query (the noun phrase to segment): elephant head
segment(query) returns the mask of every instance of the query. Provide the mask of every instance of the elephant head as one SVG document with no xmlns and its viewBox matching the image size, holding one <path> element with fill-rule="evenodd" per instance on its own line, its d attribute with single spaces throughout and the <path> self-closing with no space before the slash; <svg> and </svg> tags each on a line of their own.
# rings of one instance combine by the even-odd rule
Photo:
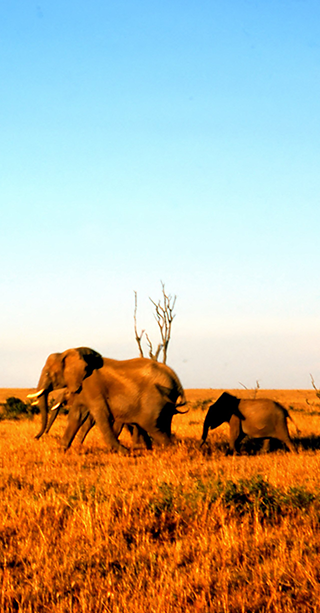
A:
<svg viewBox="0 0 320 613">
<path fill-rule="evenodd" d="M 54 353 L 49 356 L 42 370 L 37 388 L 37 392 L 28 396 L 32 399 L 39 405 L 42 420 L 40 432 L 35 436 L 39 439 L 46 430 L 48 419 L 48 395 L 51 391 L 59 389 L 66 388 L 66 394 L 72 404 L 73 395 L 80 390 L 84 379 L 92 374 L 93 370 L 101 368 L 103 364 L 103 358 L 99 353 L 92 349 L 84 347 L 68 349 L 62 353 Z"/>
<path fill-rule="evenodd" d="M 201 445 L 205 442 L 208 434 L 208 429 L 214 429 L 221 425 L 222 423 L 230 421 L 232 415 L 237 413 L 240 417 L 240 412 L 238 411 L 239 401 L 236 397 L 232 395 L 227 392 L 223 392 L 216 402 L 209 407 L 204 423 L 203 428 L 202 441 Z"/>
</svg>

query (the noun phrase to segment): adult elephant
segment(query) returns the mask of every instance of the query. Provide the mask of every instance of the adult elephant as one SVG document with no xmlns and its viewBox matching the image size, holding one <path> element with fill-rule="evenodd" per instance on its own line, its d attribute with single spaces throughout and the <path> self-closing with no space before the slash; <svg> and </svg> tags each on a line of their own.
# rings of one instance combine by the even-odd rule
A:
<svg viewBox="0 0 320 613">
<path fill-rule="evenodd" d="M 35 438 L 40 438 L 44 432 L 49 430 L 58 413 L 58 410 L 54 411 L 48 423 L 48 396 L 52 391 L 59 390 L 59 395 L 56 406 L 57 410 L 68 398 L 68 403 L 72 404 L 75 393 L 80 390 L 83 380 L 87 377 L 91 375 L 94 370 L 99 368 L 103 365 L 103 360 L 101 355 L 93 349 L 86 347 L 80 347 L 67 350 L 61 353 L 54 353 L 49 355 L 43 368 L 41 373 L 36 392 L 27 396 L 38 404 L 41 416 L 41 428 Z"/>
<path fill-rule="evenodd" d="M 139 434 L 147 433 L 146 441 L 151 438 L 154 443 L 165 445 L 169 443 L 171 438 L 171 424 L 173 415 L 180 412 L 177 408 L 186 404 L 184 391 L 180 382 L 173 370 L 166 365 L 144 358 L 138 358 L 121 361 L 102 357 L 94 351 L 87 348 L 67 350 L 53 361 L 53 367 L 47 362 L 42 372 L 38 387 L 37 397 L 44 400 L 39 404 L 42 417 L 42 427 L 37 437 L 41 436 L 46 429 L 48 409 L 47 402 L 48 390 L 52 390 L 53 370 L 59 387 L 67 387 L 69 395 L 69 412 L 67 429 L 63 438 L 66 447 L 70 445 L 76 433 L 89 416 L 97 425 L 102 433 L 108 448 L 117 451 L 124 451 L 123 446 L 119 443 L 115 429 L 123 424 L 135 425 Z M 47 388 L 44 383 L 48 382 Z"/>
<path fill-rule="evenodd" d="M 41 411 L 42 419 L 42 424 L 40 432 L 35 437 L 40 438 L 44 432 L 48 434 L 62 407 L 69 409 L 75 400 L 75 406 L 73 410 L 73 416 L 81 411 L 81 425 L 79 436 L 82 445 L 87 435 L 95 424 L 95 421 L 82 401 L 69 391 L 68 387 L 59 388 L 66 380 L 70 385 L 70 371 L 65 377 L 62 372 L 62 365 L 67 361 L 69 370 L 77 364 L 78 357 L 85 356 L 86 360 L 92 359 L 91 366 L 92 368 L 96 362 L 99 366 L 100 354 L 88 348 L 78 348 L 74 350 L 68 350 L 62 353 L 54 353 L 49 356 L 43 369 L 38 386 L 38 391 L 27 396 L 33 400 L 32 404 L 38 405 Z M 133 447 L 137 447 L 144 443 L 147 449 L 151 449 L 151 440 L 147 433 L 135 425 L 127 424 L 127 428 L 132 437 Z M 123 428 L 124 424 L 117 421 L 113 421 L 113 429 L 116 437 L 118 438 Z M 62 443 L 66 451 L 70 446 L 76 433 L 69 437 L 65 434 Z M 48 408 L 48 401 L 53 392 L 54 398 L 54 404 Z M 88 376 L 90 371 L 87 366 L 85 375 Z M 45 375 L 46 381 L 43 380 Z"/>
<path fill-rule="evenodd" d="M 209 429 L 215 429 L 223 423 L 228 421 L 230 428 L 230 447 L 232 452 L 239 451 L 239 445 L 241 441 L 246 435 L 252 438 L 265 439 L 275 438 L 281 441 L 287 446 L 290 451 L 296 451 L 290 438 L 287 425 L 287 419 L 289 418 L 293 421 L 287 410 L 280 403 L 267 399 L 239 399 L 225 391 L 209 408 L 204 422 L 201 446 L 205 443 Z"/>
<path fill-rule="evenodd" d="M 68 425 L 62 440 L 64 447 L 68 448 L 77 432 L 89 415 L 94 419 L 102 434 L 108 450 L 127 452 L 117 439 L 117 428 L 121 428 L 124 423 L 136 427 L 137 434 L 143 437 L 147 445 L 149 441 L 157 445 L 168 445 L 171 441 L 171 426 L 173 415 L 180 412 L 177 408 L 186 404 L 185 394 L 181 384 L 175 372 L 166 365 L 144 358 L 138 358 L 121 361 L 107 358 L 103 358 L 103 366 L 93 371 L 91 375 L 83 380 L 82 389 L 75 395 L 73 403 L 69 410 Z"/>
</svg>

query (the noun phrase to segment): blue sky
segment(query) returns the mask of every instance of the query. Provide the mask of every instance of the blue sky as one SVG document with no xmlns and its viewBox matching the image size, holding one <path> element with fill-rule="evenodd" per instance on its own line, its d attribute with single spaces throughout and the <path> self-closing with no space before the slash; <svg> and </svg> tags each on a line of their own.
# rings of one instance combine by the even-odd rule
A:
<svg viewBox="0 0 320 613">
<path fill-rule="evenodd" d="M 124 359 L 138 355 L 133 330 L 134 290 L 138 293 L 138 328 L 146 328 L 155 345 L 159 338 L 149 297 L 159 299 L 162 279 L 169 294 L 178 295 L 168 360 L 186 387 L 232 388 L 240 385 L 285 388 L 309 388 L 311 372 L 320 388 L 319 251 L 320 205 L 320 6 L 318 0 L 180 0 L 56 1 L 2 0 L 0 10 L 1 61 L 0 222 L 0 340 L 0 387 L 35 386 L 47 354 L 74 346 L 90 345 L 106 356 Z"/>
</svg>

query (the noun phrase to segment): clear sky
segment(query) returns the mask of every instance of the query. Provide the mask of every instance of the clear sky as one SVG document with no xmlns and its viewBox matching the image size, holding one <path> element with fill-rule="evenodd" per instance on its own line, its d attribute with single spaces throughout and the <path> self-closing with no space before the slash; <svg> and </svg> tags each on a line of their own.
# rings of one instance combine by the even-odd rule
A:
<svg viewBox="0 0 320 613">
<path fill-rule="evenodd" d="M 161 296 L 161 279 L 169 293 L 177 298 L 168 362 L 176 371 L 185 387 L 254 387 L 257 380 L 262 388 L 309 388 L 311 372 L 320 388 L 320 300 L 319 275 L 320 191 L 320 0 L 89 0 L 2 0 L 0 7 L 1 54 L 0 227 L 0 387 L 35 387 L 47 354 L 80 345 L 92 346 L 105 356 L 125 359 L 139 355 L 133 330 L 134 290 L 138 293 L 138 329 L 146 328 L 155 345 L 159 340 L 149 296 L 156 300 Z"/>
</svg>

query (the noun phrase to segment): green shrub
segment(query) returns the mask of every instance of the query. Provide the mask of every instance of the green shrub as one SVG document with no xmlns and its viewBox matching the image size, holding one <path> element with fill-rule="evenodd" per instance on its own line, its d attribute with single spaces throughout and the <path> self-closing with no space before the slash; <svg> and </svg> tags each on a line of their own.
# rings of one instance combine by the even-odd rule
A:
<svg viewBox="0 0 320 613">
<path fill-rule="evenodd" d="M 175 486 L 169 483 L 163 482 L 159 484 L 157 493 L 150 499 L 150 508 L 156 517 L 180 516 L 184 519 L 195 519 L 198 515 L 204 502 L 206 500 L 210 509 L 218 503 L 239 517 L 246 515 L 252 516 L 258 516 L 260 520 L 272 521 L 281 519 L 281 517 L 301 510 L 308 511 L 315 506 L 320 510 L 320 496 L 313 494 L 301 486 L 292 487 L 287 490 L 275 487 L 258 474 L 249 479 L 231 480 L 214 479 L 205 482 L 200 479 L 195 481 L 191 488 L 186 490 L 180 485 Z"/>
<path fill-rule="evenodd" d="M 191 410 L 200 410 L 204 412 L 204 411 L 208 410 L 209 406 L 215 401 L 211 398 L 207 398 L 209 399 L 202 400 L 198 400 L 188 403 Z"/>
<path fill-rule="evenodd" d="M 6 402 L 2 404 L 2 410 L 1 419 L 8 419 L 15 420 L 21 418 L 32 418 L 34 414 L 39 413 L 39 410 L 37 406 L 33 406 L 29 403 L 24 403 L 20 398 L 14 397 L 7 398 Z"/>
<path fill-rule="evenodd" d="M 260 517 L 273 517 L 281 513 L 282 501 L 281 493 L 273 486 L 263 479 L 260 474 L 250 479 L 236 482 L 228 480 L 225 485 L 224 490 L 221 494 L 221 499 L 224 505 L 228 508 L 234 508 L 239 516 L 248 513 L 257 512 Z"/>
</svg>

